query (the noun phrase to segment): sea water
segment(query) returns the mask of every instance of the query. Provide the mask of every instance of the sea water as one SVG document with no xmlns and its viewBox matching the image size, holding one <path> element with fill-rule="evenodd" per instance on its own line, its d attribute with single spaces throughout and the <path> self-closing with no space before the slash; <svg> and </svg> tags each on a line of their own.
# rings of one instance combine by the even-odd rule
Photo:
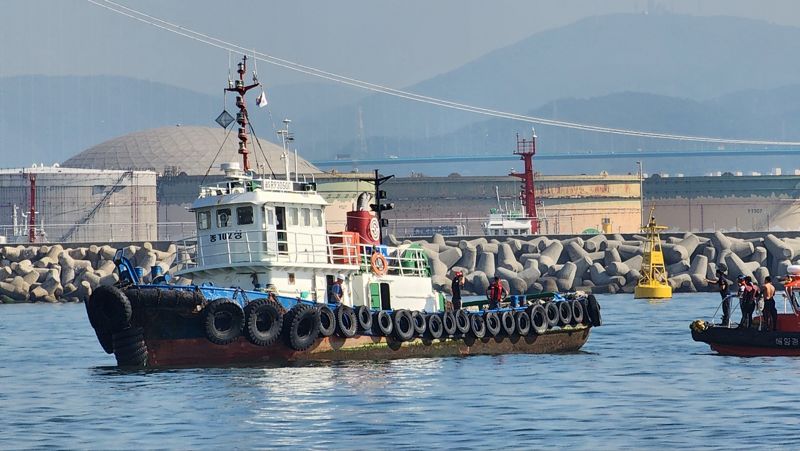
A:
<svg viewBox="0 0 800 451">
<path fill-rule="evenodd" d="M 689 322 L 712 315 L 720 300 L 717 294 L 692 294 L 658 302 L 633 300 L 630 295 L 600 296 L 604 325 L 595 329 L 581 352 L 572 354 L 481 356 L 297 365 L 286 367 L 249 367 L 119 371 L 113 356 L 103 353 L 87 320 L 83 305 L 0 305 L 0 448 L 182 449 L 193 448 L 429 449 L 574 448 L 586 449 L 800 447 L 800 391 L 796 380 L 800 374 L 800 358 L 775 357 L 743 358 L 717 356 L 704 344 L 691 341 Z"/>
</svg>

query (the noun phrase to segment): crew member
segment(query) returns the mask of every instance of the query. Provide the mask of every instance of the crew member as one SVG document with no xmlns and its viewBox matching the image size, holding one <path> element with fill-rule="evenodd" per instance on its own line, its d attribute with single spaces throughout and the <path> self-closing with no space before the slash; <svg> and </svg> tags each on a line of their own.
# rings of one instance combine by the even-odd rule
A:
<svg viewBox="0 0 800 451">
<path fill-rule="evenodd" d="M 729 290 L 729 284 L 722 270 L 718 269 L 716 271 L 716 280 L 706 279 L 707 283 L 719 285 L 718 286 L 722 301 L 722 325 L 729 327 L 730 315 L 730 302 L 728 290 Z"/>
<path fill-rule="evenodd" d="M 342 285 L 345 279 L 344 275 L 338 274 L 335 281 L 334 285 L 330 288 L 328 303 L 333 304 L 341 304 L 344 298 L 344 293 Z"/>
<path fill-rule="evenodd" d="M 464 277 L 462 271 L 457 271 L 455 274 L 451 284 L 452 294 L 452 306 L 453 310 L 458 310 L 462 308 L 461 295 L 461 289 L 464 284 Z"/>
<path fill-rule="evenodd" d="M 489 309 L 492 310 L 500 308 L 500 303 L 507 293 L 505 289 L 502 284 L 499 276 L 495 276 L 489 286 L 487 290 L 487 296 L 489 300 Z"/>
<path fill-rule="evenodd" d="M 766 320 L 765 331 L 773 331 L 777 330 L 777 324 L 778 314 L 776 309 L 774 297 L 775 289 L 771 282 L 771 277 L 765 277 L 762 291 L 764 299 L 764 310 L 762 313 L 762 322 Z"/>
<path fill-rule="evenodd" d="M 752 327 L 752 315 L 755 309 L 756 297 L 758 293 L 757 288 L 753 283 L 750 276 L 746 276 L 744 279 L 744 284 L 743 293 L 741 297 L 741 302 L 742 318 L 740 322 L 739 327 L 749 328 Z"/>
</svg>

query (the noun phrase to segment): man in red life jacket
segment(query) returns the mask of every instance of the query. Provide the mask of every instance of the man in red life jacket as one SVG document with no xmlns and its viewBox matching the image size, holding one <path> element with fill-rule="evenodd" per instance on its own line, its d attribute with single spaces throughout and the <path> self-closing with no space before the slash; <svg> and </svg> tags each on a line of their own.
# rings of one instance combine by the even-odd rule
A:
<svg viewBox="0 0 800 451">
<path fill-rule="evenodd" d="M 489 309 L 492 310 L 500 308 L 500 301 L 508 294 L 503 286 L 499 277 L 495 276 L 489 286 L 487 290 L 487 296 L 489 300 Z"/>
</svg>

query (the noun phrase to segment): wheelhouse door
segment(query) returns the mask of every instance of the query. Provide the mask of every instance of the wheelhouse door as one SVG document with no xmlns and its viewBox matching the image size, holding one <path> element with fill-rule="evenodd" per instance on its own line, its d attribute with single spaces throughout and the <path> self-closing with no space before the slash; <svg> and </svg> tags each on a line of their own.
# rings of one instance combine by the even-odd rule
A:
<svg viewBox="0 0 800 451">
<path fill-rule="evenodd" d="M 275 255 L 278 251 L 278 238 L 276 214 L 274 207 L 264 206 L 264 222 L 263 226 L 264 234 L 264 252 L 268 255 Z"/>
</svg>

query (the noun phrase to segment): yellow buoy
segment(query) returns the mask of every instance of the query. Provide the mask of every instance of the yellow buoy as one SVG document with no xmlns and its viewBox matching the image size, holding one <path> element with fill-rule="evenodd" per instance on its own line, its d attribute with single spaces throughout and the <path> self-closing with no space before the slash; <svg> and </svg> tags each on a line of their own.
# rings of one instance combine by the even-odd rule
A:
<svg viewBox="0 0 800 451">
<path fill-rule="evenodd" d="M 660 230 L 665 230 L 667 227 L 657 225 L 653 213 L 654 207 L 651 207 L 649 224 L 642 227 L 642 231 L 647 233 L 647 240 L 645 244 L 641 269 L 641 275 L 634 292 L 634 299 L 666 299 L 672 297 L 672 289 L 668 283 L 668 275 L 664 264 L 664 260 L 659 233 Z"/>
</svg>

